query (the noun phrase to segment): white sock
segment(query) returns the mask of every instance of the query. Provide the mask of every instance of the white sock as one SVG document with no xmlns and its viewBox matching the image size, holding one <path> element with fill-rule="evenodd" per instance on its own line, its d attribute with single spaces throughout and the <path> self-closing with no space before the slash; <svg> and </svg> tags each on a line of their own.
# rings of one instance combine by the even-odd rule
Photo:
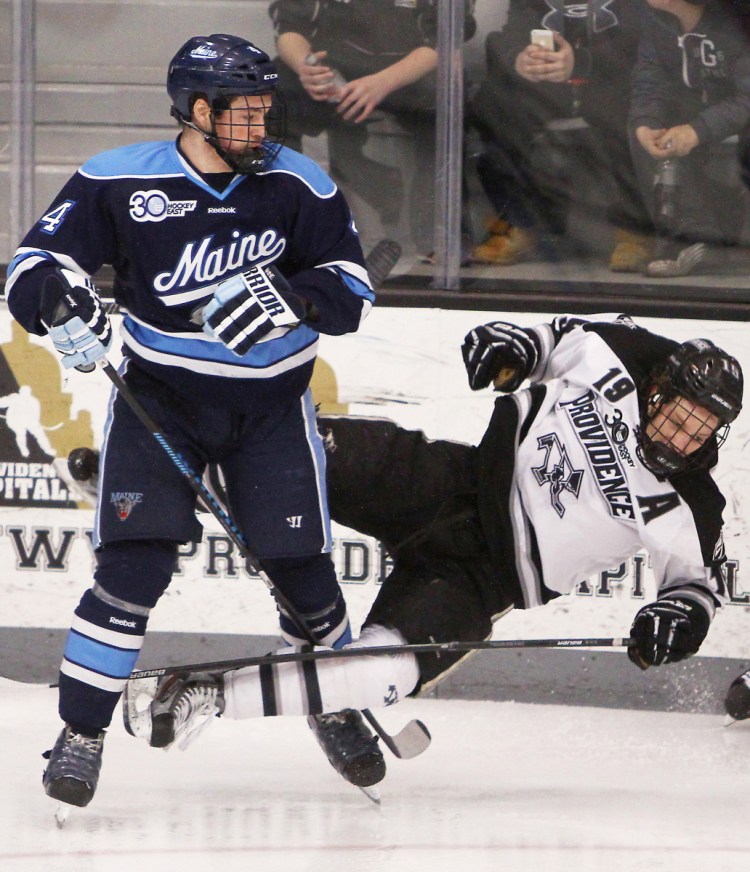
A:
<svg viewBox="0 0 750 872">
<path fill-rule="evenodd" d="M 414 653 L 368 656 L 294 663 L 283 663 L 259 667 L 249 667 L 225 674 L 225 718 L 240 719 L 278 715 L 304 715 L 338 711 L 345 708 L 363 709 L 389 705 L 402 699 L 413 690 L 419 679 L 419 668 Z M 344 648 L 402 645 L 406 641 L 397 631 L 374 624 L 364 629 L 359 639 Z"/>
</svg>

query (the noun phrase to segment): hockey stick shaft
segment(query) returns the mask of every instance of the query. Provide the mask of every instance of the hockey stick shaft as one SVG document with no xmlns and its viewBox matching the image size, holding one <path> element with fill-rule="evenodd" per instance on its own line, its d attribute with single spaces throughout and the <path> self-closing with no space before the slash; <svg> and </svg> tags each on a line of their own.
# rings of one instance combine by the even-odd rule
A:
<svg viewBox="0 0 750 872">
<path fill-rule="evenodd" d="M 261 655 L 228 660 L 141 670 L 132 673 L 131 679 L 149 678 L 191 672 L 215 672 L 230 671 L 247 667 L 295 662 L 300 662 L 372 656 L 400 655 L 405 654 L 466 652 L 476 650 L 499 650 L 541 648 L 574 649 L 601 647 L 615 648 L 630 647 L 635 642 L 627 637 L 585 638 L 465 641 L 364 647 L 350 647 L 339 649 L 320 649 Z"/>
</svg>

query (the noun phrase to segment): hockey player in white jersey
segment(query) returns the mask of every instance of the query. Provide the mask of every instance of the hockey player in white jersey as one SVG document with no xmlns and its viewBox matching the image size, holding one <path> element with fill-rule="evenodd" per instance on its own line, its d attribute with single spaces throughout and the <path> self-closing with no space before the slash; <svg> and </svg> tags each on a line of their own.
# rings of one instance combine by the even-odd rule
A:
<svg viewBox="0 0 750 872">
<path fill-rule="evenodd" d="M 309 388 L 320 333 L 354 333 L 375 300 L 352 215 L 340 191 L 313 161 L 283 146 L 283 102 L 276 89 L 277 73 L 267 54 L 247 40 L 224 33 L 188 39 L 171 60 L 166 82 L 179 132 L 176 140 L 139 143 L 99 154 L 82 165 L 25 237 L 9 266 L 6 293 L 11 314 L 31 333 L 50 336 L 66 367 L 89 371 L 105 356 L 113 338 L 110 323 L 90 277 L 105 263 L 115 269 L 114 297 L 123 308 L 124 382 L 186 464 L 199 475 L 211 463 L 225 470 L 234 522 L 265 570 L 321 644 L 339 646 L 352 638 L 331 555 L 330 519 L 325 494 L 325 460 Z M 200 540 L 194 493 L 161 445 L 152 438 L 119 392 L 112 397 L 102 444 L 100 492 L 93 537 L 98 560 L 93 583 L 76 608 L 60 671 L 59 712 L 64 726 L 51 752 L 42 783 L 49 796 L 72 805 L 86 806 L 96 791 L 106 728 L 139 654 L 151 611 L 172 579 L 179 543 Z M 382 770 L 382 755 L 372 735 L 351 715 L 344 726 L 361 739 L 374 768 Z M 292 645 L 305 638 L 286 613 L 281 615 L 282 633 Z M 319 736 L 327 724 L 320 718 L 313 725 Z M 338 719 L 329 726 L 340 738 Z"/>
<path fill-rule="evenodd" d="M 728 598 L 723 577 L 722 512 L 725 502 L 711 475 L 719 447 L 742 406 L 743 378 L 738 361 L 706 339 L 678 343 L 636 326 L 627 316 L 567 317 L 530 329 L 499 321 L 477 327 L 466 336 L 462 351 L 472 390 L 495 386 L 506 395 L 498 398 L 486 433 L 477 447 L 433 439 L 382 420 L 336 417 L 319 420 L 328 453 L 327 478 L 332 518 L 382 541 L 394 560 L 394 569 L 383 585 L 354 646 L 481 640 L 490 636 L 493 621 L 511 609 L 537 607 L 570 590 L 583 578 L 615 566 L 645 547 L 650 554 L 658 591 L 656 600 L 637 611 L 630 629 L 629 658 L 642 669 L 678 661 L 698 652 L 717 608 Z M 218 712 L 229 718 L 312 714 L 330 709 L 385 706 L 433 685 L 467 654 L 440 652 L 320 661 L 302 671 L 296 663 L 244 668 L 217 674 L 196 673 L 130 681 L 125 696 L 125 721 L 130 731 L 151 741 L 155 728 L 179 740 Z"/>
</svg>

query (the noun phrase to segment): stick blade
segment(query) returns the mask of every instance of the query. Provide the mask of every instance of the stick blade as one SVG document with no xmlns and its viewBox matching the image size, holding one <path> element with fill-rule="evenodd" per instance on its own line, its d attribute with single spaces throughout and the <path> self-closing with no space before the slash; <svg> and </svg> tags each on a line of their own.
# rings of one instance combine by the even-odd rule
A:
<svg viewBox="0 0 750 872">
<path fill-rule="evenodd" d="M 411 759 L 423 753 L 429 746 L 431 742 L 431 735 L 425 724 L 418 720 L 410 720 L 400 732 L 389 737 L 390 742 L 381 733 L 381 737 L 395 756 L 400 759 Z"/>
<path fill-rule="evenodd" d="M 402 246 L 394 240 L 388 239 L 383 239 L 375 246 L 367 257 L 365 262 L 371 283 L 374 287 L 378 287 L 386 279 L 401 256 L 402 252 Z"/>
</svg>

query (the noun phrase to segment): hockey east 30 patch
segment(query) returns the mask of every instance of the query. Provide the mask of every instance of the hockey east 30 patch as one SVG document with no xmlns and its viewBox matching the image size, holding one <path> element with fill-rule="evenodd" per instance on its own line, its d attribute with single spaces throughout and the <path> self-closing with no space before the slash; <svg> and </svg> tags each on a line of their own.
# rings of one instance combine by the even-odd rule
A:
<svg viewBox="0 0 750 872">
<path fill-rule="evenodd" d="M 118 517 L 121 522 L 127 520 L 135 507 L 137 505 L 143 501 L 143 493 L 135 492 L 113 492 L 110 497 L 110 501 L 114 506 Z"/>
</svg>

